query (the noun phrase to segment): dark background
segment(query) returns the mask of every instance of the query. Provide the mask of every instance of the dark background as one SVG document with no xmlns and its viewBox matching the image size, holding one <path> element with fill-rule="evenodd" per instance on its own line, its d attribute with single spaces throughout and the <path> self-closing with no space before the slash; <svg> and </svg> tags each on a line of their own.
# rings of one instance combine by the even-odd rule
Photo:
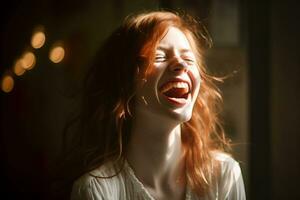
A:
<svg viewBox="0 0 300 200">
<path fill-rule="evenodd" d="M 300 199 L 299 181 L 300 161 L 300 133 L 299 129 L 300 101 L 300 58 L 299 54 L 300 40 L 300 13 L 297 1 L 219 0 L 100 0 L 28 0 L 9 0 L 1 3 L 0 68 L 0 82 L 5 74 L 11 74 L 14 79 L 14 89 L 8 93 L 0 91 L 0 118 L 1 196 L 5 196 L 9 199 L 46 199 L 47 181 L 52 167 L 63 148 L 63 130 L 66 123 L 76 110 L 79 89 L 89 62 L 102 41 L 121 21 L 125 16 L 133 12 L 163 8 L 183 10 L 195 15 L 206 24 L 213 38 L 214 45 L 207 55 L 207 64 L 211 71 L 218 75 L 234 74 L 221 87 L 224 99 L 224 120 L 226 131 L 233 141 L 233 156 L 239 161 L 242 168 L 248 199 Z M 27 71 L 21 76 L 17 76 L 12 73 L 13 63 L 27 50 L 31 50 L 36 55 L 36 66 L 31 70 Z M 40 49 L 30 48 L 30 40 L 34 29 L 41 25 L 45 28 L 46 44 Z M 52 63 L 48 58 L 49 50 L 59 40 L 65 47 L 66 55 L 63 61 L 57 64 Z"/>
</svg>

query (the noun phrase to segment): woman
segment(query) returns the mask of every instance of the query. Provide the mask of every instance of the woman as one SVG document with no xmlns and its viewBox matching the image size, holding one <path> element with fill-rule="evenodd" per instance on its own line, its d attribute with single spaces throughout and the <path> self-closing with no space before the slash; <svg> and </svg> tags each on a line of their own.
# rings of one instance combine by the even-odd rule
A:
<svg viewBox="0 0 300 200">
<path fill-rule="evenodd" d="M 234 159 L 224 152 L 228 145 L 218 118 L 219 106 L 221 97 L 213 83 L 217 79 L 209 75 L 206 70 L 203 61 L 204 50 L 210 45 L 210 40 L 203 26 L 199 25 L 193 18 L 170 12 L 158 11 L 131 16 L 125 19 L 124 23 L 109 37 L 97 56 L 97 61 L 93 66 L 86 80 L 82 116 L 82 134 L 79 141 L 84 163 L 80 169 L 83 175 L 74 182 L 71 197 L 73 199 L 131 199 L 135 200 L 144 199 L 170 199 L 174 200 L 191 199 L 245 199 L 244 185 L 239 165 Z"/>
</svg>

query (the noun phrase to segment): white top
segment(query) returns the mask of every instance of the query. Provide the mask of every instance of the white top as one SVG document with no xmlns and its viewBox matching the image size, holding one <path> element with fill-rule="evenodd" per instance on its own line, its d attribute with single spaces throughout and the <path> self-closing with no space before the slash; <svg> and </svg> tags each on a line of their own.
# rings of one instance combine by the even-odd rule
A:
<svg viewBox="0 0 300 200">
<path fill-rule="evenodd" d="M 135 175 L 134 172 L 127 162 L 125 162 L 124 169 L 117 175 L 110 178 L 98 178 L 93 176 L 107 177 L 115 174 L 115 168 L 109 163 L 105 164 L 89 173 L 86 174 L 79 178 L 73 185 L 71 196 L 71 200 L 154 200 L 154 199 L 145 188 Z M 214 156 L 221 164 L 221 174 L 218 180 L 214 182 L 208 194 L 203 198 L 201 200 L 246 200 L 244 185 L 240 167 L 238 162 L 228 155 L 223 153 L 215 153 Z M 187 185 L 186 200 L 199 200 Z"/>
</svg>

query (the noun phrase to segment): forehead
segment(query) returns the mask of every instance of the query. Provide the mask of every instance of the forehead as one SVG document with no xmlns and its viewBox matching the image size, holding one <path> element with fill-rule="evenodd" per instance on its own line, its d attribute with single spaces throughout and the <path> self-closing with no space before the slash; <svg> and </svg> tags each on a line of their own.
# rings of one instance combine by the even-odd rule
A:
<svg viewBox="0 0 300 200">
<path fill-rule="evenodd" d="M 175 27 L 169 27 L 167 31 L 163 38 L 161 40 L 158 45 L 158 49 L 167 49 L 174 48 L 184 50 L 191 50 L 190 42 L 189 41 L 184 33 L 179 29 Z"/>
</svg>

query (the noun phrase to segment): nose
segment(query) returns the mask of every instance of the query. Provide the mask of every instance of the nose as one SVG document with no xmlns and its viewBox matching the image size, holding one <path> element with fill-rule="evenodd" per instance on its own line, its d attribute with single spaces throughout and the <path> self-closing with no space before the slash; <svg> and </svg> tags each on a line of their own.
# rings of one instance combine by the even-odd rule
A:
<svg viewBox="0 0 300 200">
<path fill-rule="evenodd" d="M 188 70 L 188 65 L 183 59 L 179 58 L 174 58 L 174 60 L 171 64 L 170 66 L 170 70 L 173 72 L 179 72 L 177 73 L 183 72 L 187 72 Z"/>
</svg>

